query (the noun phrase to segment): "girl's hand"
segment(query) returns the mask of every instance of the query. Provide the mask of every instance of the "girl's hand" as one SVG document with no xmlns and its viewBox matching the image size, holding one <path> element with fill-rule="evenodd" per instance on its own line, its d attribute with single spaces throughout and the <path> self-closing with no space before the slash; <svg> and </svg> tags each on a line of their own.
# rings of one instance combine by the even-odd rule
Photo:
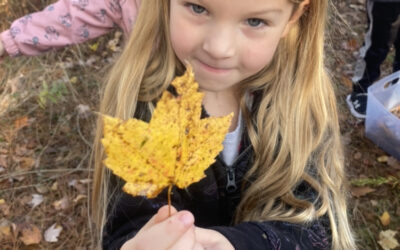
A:
<svg viewBox="0 0 400 250">
<path fill-rule="evenodd" d="M 234 248 L 230 242 L 227 238 L 217 231 L 208 229 L 198 228 L 200 227 L 195 227 L 195 231 L 196 239 L 202 246 L 204 249 L 209 250 L 234 250 Z"/>
<path fill-rule="evenodd" d="M 128 241 L 122 246 L 121 250 L 152 249 L 159 249 L 184 250 L 188 249 L 199 250 L 204 250 L 196 241 L 195 234 L 194 219 L 193 215 L 187 211 L 183 211 L 177 212 L 175 208 L 171 207 L 171 217 L 168 217 L 168 206 L 164 206 L 159 209 L 158 213 L 152 217 L 144 227 L 138 232 L 136 236 Z"/>
</svg>

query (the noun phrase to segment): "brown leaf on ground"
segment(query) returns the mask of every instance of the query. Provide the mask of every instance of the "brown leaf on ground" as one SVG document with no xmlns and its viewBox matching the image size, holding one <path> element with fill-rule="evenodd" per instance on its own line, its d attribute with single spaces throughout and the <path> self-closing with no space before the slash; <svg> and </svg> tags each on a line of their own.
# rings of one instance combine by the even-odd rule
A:
<svg viewBox="0 0 400 250">
<path fill-rule="evenodd" d="M 399 247 L 399 244 L 396 238 L 395 239 L 396 232 L 391 230 L 387 230 L 385 231 L 381 231 L 379 235 L 379 239 L 380 239 L 378 242 L 381 247 L 385 250 L 390 250 Z"/>
<path fill-rule="evenodd" d="M 74 179 L 68 182 L 68 186 L 71 187 L 75 188 L 78 192 L 82 194 L 87 192 L 87 187 L 86 187 L 81 183 L 77 181 L 79 180 Z"/>
<path fill-rule="evenodd" d="M 390 215 L 386 210 L 380 217 L 380 221 L 383 226 L 388 226 L 390 223 Z"/>
<path fill-rule="evenodd" d="M 400 170 L 400 160 L 399 162 L 396 158 L 392 157 L 389 157 L 387 161 L 387 164 L 392 168 L 398 170 Z"/>
<path fill-rule="evenodd" d="M 353 38 L 354 39 L 351 39 L 347 41 L 348 47 L 351 51 L 354 51 L 358 49 L 358 44 L 357 40 Z"/>
<path fill-rule="evenodd" d="M 51 189 L 51 190 L 56 191 L 58 190 L 58 182 L 56 181 L 52 184 Z"/>
<path fill-rule="evenodd" d="M 8 167 L 7 158 L 8 158 L 7 155 L 0 155 L 0 167 L 6 168 Z"/>
<path fill-rule="evenodd" d="M 352 82 L 348 77 L 344 76 L 342 76 L 341 81 L 344 86 L 350 90 L 352 90 Z"/>
<path fill-rule="evenodd" d="M 40 243 L 42 239 L 42 235 L 40 230 L 37 226 L 27 223 L 22 223 L 17 226 L 18 229 L 17 229 L 21 234 L 19 238 L 25 245 L 29 245 L 38 244 Z"/>
<path fill-rule="evenodd" d="M 389 157 L 386 155 L 384 155 L 377 158 L 378 163 L 379 162 L 382 163 L 386 163 L 387 162 Z"/>
<path fill-rule="evenodd" d="M 57 210 L 60 211 L 58 210 L 63 210 L 67 209 L 70 205 L 70 203 L 68 197 L 65 197 L 52 203 L 53 207 Z"/>
<path fill-rule="evenodd" d="M 354 159 L 357 160 L 361 159 L 362 155 L 362 153 L 360 152 L 356 152 L 353 156 Z"/>
<path fill-rule="evenodd" d="M 14 121 L 14 127 L 15 131 L 17 131 L 23 128 L 28 126 L 29 125 L 28 121 L 28 117 L 26 116 L 19 118 Z"/>
<path fill-rule="evenodd" d="M 15 149 L 15 154 L 18 156 L 30 156 L 34 154 L 34 150 L 30 150 L 25 146 L 27 145 L 17 145 Z M 17 157 L 16 159 L 18 159 Z"/>
<path fill-rule="evenodd" d="M 368 187 L 351 187 L 351 192 L 352 196 L 357 197 L 359 197 L 367 195 L 367 194 L 375 191 L 375 189 Z"/>
<path fill-rule="evenodd" d="M 6 202 L 4 199 L 0 199 L 0 210 L 1 212 L 4 216 L 8 216 L 10 211 L 10 207 Z"/>
<path fill-rule="evenodd" d="M 35 162 L 36 162 L 35 158 L 27 157 L 21 157 L 19 160 L 19 168 L 23 169 L 24 170 L 30 170 L 35 166 Z"/>
<path fill-rule="evenodd" d="M 0 222 L 0 240 L 6 239 L 4 240 L 11 239 L 13 237 L 12 230 L 12 226 L 11 222 L 5 219 L 1 219 Z"/>
<path fill-rule="evenodd" d="M 78 203 L 80 200 L 88 198 L 87 197 L 87 195 L 84 195 L 80 194 L 75 198 L 74 198 L 73 202 L 76 203 Z"/>
</svg>

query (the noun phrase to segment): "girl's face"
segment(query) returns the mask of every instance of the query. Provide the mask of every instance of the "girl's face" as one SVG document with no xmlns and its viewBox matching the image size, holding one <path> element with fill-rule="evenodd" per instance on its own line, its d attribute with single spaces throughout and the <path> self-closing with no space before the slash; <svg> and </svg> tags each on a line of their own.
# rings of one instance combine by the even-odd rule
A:
<svg viewBox="0 0 400 250">
<path fill-rule="evenodd" d="M 287 32 L 292 21 L 293 4 L 286 0 L 170 0 L 170 29 L 172 46 L 177 56 L 181 61 L 190 63 L 194 69 L 196 78 L 202 90 L 210 92 L 232 91 L 237 83 L 257 73 L 270 63 L 280 40 Z"/>
</svg>

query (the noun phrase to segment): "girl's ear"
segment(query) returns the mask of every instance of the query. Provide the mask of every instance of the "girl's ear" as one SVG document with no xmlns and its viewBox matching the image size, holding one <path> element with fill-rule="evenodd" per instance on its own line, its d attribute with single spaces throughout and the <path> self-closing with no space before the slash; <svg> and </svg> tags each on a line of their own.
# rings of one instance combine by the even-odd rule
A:
<svg viewBox="0 0 400 250">
<path fill-rule="evenodd" d="M 295 12 L 294 12 L 286 25 L 286 26 L 281 36 L 281 38 L 285 37 L 288 33 L 290 29 L 300 18 L 303 14 L 306 8 L 310 3 L 310 0 L 304 0 L 299 6 Z M 319 0 L 315 0 L 317 1 Z"/>
</svg>

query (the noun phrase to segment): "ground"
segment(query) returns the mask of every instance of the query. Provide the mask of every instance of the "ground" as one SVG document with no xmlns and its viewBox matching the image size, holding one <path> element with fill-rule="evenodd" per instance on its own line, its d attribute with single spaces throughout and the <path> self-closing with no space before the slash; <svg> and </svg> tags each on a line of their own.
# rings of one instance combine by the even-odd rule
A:
<svg viewBox="0 0 400 250">
<path fill-rule="evenodd" d="M 87 168 L 90 157 L 91 143 L 94 133 L 99 98 L 101 94 L 101 83 L 104 78 L 104 66 L 112 63 L 121 43 L 118 33 L 113 32 L 109 35 L 79 46 L 75 46 L 35 57 L 7 58 L 0 65 L 0 244 L 3 249 L 91 249 L 92 242 L 90 235 L 91 230 L 88 214 L 88 197 L 91 184 L 92 170 Z M 337 95 L 342 137 L 345 150 L 346 173 L 350 182 L 349 213 L 357 238 L 360 249 L 381 249 L 382 237 L 387 240 L 391 239 L 389 230 L 398 233 L 394 236 L 400 242 L 400 163 L 380 149 L 365 137 L 365 128 L 363 122 L 351 116 L 346 106 L 345 97 L 351 90 L 351 77 L 366 26 L 364 0 L 334 0 L 331 14 L 329 32 L 327 36 L 327 67 L 334 80 Z M 0 0 L 0 30 L 6 28 L 10 20 L 48 4 L 48 0 L 24 1 Z M 393 57 L 393 51 L 382 66 L 383 75 L 389 74 Z"/>
</svg>

